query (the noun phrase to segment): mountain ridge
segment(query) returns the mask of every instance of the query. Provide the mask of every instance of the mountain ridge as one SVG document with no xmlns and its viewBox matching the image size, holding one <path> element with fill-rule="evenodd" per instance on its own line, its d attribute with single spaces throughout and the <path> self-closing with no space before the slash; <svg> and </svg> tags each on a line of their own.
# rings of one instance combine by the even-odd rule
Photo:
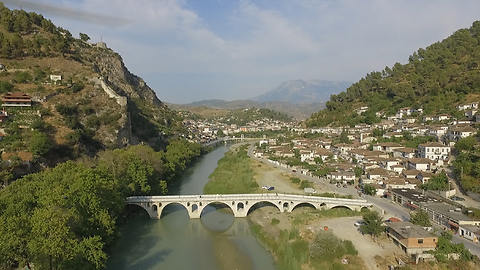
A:
<svg viewBox="0 0 480 270">
<path fill-rule="evenodd" d="M 259 96 L 243 100 L 238 100 L 228 101 L 216 99 L 196 101 L 191 103 L 178 105 L 169 104 L 173 108 L 188 108 L 189 106 L 206 107 L 215 109 L 230 110 L 254 107 L 271 109 L 291 116 L 298 120 L 305 120 L 320 109 L 325 108 L 325 103 L 330 97 L 330 95 L 339 93 L 347 88 L 352 83 L 344 81 L 312 80 L 305 80 L 297 79 L 282 82 L 276 87 Z"/>
<path fill-rule="evenodd" d="M 250 99 L 258 102 L 275 101 L 279 101 L 288 102 L 296 104 L 325 102 L 329 100 L 330 95 L 339 93 L 346 90 L 353 83 L 344 81 L 314 80 L 305 80 L 298 79 L 281 82 L 280 85 L 265 93 Z"/>
</svg>

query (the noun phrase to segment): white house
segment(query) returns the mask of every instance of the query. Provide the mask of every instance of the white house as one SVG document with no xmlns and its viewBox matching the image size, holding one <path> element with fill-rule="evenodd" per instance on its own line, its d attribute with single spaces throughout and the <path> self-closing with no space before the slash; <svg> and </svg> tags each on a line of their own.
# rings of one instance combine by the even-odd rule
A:
<svg viewBox="0 0 480 270">
<path fill-rule="evenodd" d="M 62 76 L 60 75 L 53 75 L 53 74 L 49 76 L 50 80 L 55 83 L 58 81 L 61 81 L 62 80 Z"/>
<path fill-rule="evenodd" d="M 446 146 L 440 143 L 436 142 L 429 142 L 422 144 L 418 145 L 418 156 L 421 158 L 426 158 L 432 160 L 447 160 L 449 157 L 451 149 L 450 146 Z"/>
<path fill-rule="evenodd" d="M 477 131 L 476 129 L 470 126 L 458 126 L 456 127 L 452 127 L 452 128 L 448 130 L 447 135 L 448 139 L 458 141 L 459 139 L 468 137 L 474 135 Z"/>
<path fill-rule="evenodd" d="M 478 103 L 471 103 L 469 104 L 465 104 L 457 105 L 457 110 L 461 111 L 462 110 L 473 110 L 478 109 Z"/>
<path fill-rule="evenodd" d="M 391 171 L 393 171 L 393 166 L 399 165 L 400 161 L 398 159 L 394 158 L 389 158 L 381 161 L 380 166 L 385 169 Z"/>
<path fill-rule="evenodd" d="M 408 147 L 404 147 L 404 148 L 395 149 L 393 152 L 393 156 L 395 157 L 410 158 L 414 158 L 417 152 L 415 148 Z"/>
<path fill-rule="evenodd" d="M 423 158 L 413 158 L 408 160 L 408 169 L 413 169 L 421 171 L 426 171 L 430 169 L 430 165 L 431 161 L 429 159 Z"/>
<path fill-rule="evenodd" d="M 384 152 L 391 153 L 396 149 L 404 148 L 404 146 L 400 144 L 391 142 L 385 142 L 387 143 L 382 143 L 374 144 L 373 147 L 373 151 L 380 151 Z"/>
</svg>

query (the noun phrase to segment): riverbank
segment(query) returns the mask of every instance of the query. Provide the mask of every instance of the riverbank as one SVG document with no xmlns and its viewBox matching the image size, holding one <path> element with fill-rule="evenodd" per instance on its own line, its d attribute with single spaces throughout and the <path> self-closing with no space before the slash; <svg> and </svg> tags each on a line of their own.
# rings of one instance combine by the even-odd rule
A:
<svg viewBox="0 0 480 270">
<path fill-rule="evenodd" d="M 351 241 L 358 251 L 358 256 L 346 256 L 348 264 L 339 263 L 339 260 L 331 260 L 331 264 L 322 266 L 302 264 L 300 269 L 388 269 L 389 266 L 398 265 L 399 259 L 407 263 L 411 259 L 385 235 L 375 239 L 367 235 L 362 235 L 353 224 L 363 218 L 359 216 L 344 216 L 332 213 L 323 217 L 322 211 L 314 210 L 310 208 L 296 209 L 291 213 L 281 213 L 274 207 L 262 207 L 252 212 L 247 216 L 252 226 L 252 230 L 257 235 L 257 239 L 264 244 L 267 249 L 271 251 L 278 264 L 280 257 L 274 252 L 275 244 L 270 244 L 278 239 L 282 231 L 294 229 L 298 230 L 298 235 L 311 243 L 315 235 L 326 228 L 341 239 Z M 300 189 L 291 183 L 291 174 L 275 167 L 257 160 L 251 159 L 250 165 L 255 171 L 255 180 L 261 185 L 278 186 L 279 192 L 288 193 L 288 189 L 297 189 L 293 193 L 304 193 Z M 452 261 L 445 264 L 422 263 L 418 265 L 408 265 L 408 269 L 428 270 L 441 269 L 476 269 L 475 265 L 458 261 Z M 317 193 L 332 192 L 327 186 L 316 186 Z M 277 269 L 294 269 L 280 267 Z M 273 175 L 282 177 L 269 177 Z M 283 187 L 288 187 L 283 191 Z"/>
</svg>

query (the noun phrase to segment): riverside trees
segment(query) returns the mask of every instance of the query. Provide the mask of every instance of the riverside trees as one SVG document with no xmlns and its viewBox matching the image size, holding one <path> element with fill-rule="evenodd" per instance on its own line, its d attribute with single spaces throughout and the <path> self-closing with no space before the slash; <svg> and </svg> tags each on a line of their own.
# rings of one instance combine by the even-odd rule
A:
<svg viewBox="0 0 480 270">
<path fill-rule="evenodd" d="M 161 195 L 167 191 L 167 184 L 193 159 L 201 153 L 198 145 L 179 140 L 172 143 L 166 152 L 157 152 L 147 146 L 136 146 L 104 152 L 95 159 L 88 159 L 81 162 L 69 161 L 42 172 L 28 175 L 15 181 L 8 187 L 0 191 L 0 269 L 18 265 L 34 265 L 36 269 L 104 269 L 107 258 L 104 248 L 115 239 L 117 222 L 124 207 L 124 197 L 132 195 Z"/>
</svg>

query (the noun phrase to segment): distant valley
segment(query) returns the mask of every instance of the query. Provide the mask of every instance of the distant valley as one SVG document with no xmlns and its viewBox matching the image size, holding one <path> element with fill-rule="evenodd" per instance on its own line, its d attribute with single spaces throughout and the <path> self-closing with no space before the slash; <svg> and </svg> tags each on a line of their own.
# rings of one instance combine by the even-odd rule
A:
<svg viewBox="0 0 480 270">
<path fill-rule="evenodd" d="M 329 100 L 332 94 L 337 94 L 347 89 L 353 83 L 347 82 L 326 81 L 318 80 L 301 80 L 300 79 L 283 82 L 277 87 L 265 93 L 247 100 L 240 100 L 228 101 L 213 99 L 215 100 L 204 100 L 182 105 L 170 104 L 171 109 L 180 109 L 191 110 L 197 107 L 201 107 L 222 110 L 230 110 L 255 107 L 260 108 L 266 108 L 290 115 L 296 119 L 301 120 L 307 119 L 311 114 L 319 111 L 325 108 L 325 102 Z"/>
</svg>

